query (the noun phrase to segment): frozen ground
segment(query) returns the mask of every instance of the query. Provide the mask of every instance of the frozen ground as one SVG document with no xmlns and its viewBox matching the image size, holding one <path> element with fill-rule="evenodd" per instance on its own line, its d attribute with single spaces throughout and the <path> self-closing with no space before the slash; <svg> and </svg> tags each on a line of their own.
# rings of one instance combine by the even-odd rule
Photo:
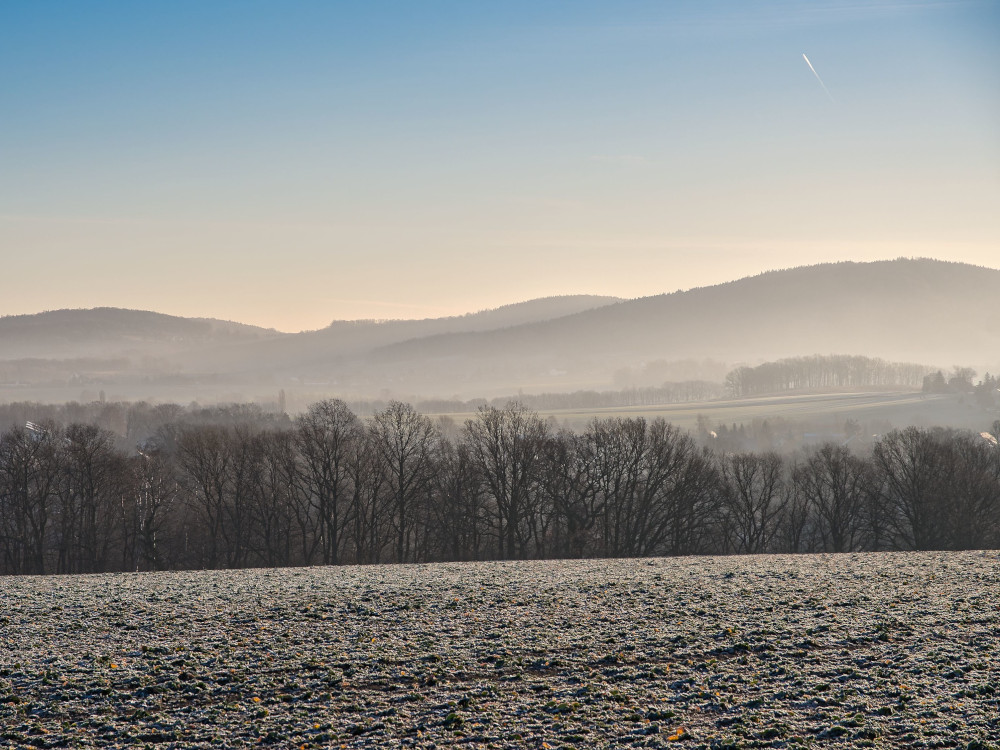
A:
<svg viewBox="0 0 1000 750">
<path fill-rule="evenodd" d="M 984 747 L 1000 734 L 1000 556 L 992 552 L 461 564 L 0 579 L 0 746 L 29 747 L 444 747 Z"/>
</svg>

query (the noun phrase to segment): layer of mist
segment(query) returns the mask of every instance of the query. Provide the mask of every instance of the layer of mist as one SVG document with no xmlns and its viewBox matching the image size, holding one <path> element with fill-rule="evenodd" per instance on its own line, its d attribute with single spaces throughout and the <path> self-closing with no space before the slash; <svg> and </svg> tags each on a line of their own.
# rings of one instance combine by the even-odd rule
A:
<svg viewBox="0 0 1000 750">
<path fill-rule="evenodd" d="M 463 316 L 423 320 L 335 321 L 322 330 L 291 334 L 224 321 L 180 318 L 151 312 L 110 309 L 68 310 L 0 318 L 0 399 L 7 401 L 142 400 L 205 403 L 273 399 L 282 391 L 290 404 L 302 405 L 321 398 L 474 400 L 508 396 L 655 388 L 686 382 L 724 383 L 733 370 L 751 371 L 767 362 L 820 354 L 847 354 L 914 364 L 914 373 L 966 365 L 979 374 L 1000 369 L 1000 332 L 982 304 L 1000 296 L 1000 271 L 942 261 L 899 259 L 891 262 L 827 264 L 770 272 L 719 285 L 631 300 L 585 295 L 545 298 Z"/>
</svg>

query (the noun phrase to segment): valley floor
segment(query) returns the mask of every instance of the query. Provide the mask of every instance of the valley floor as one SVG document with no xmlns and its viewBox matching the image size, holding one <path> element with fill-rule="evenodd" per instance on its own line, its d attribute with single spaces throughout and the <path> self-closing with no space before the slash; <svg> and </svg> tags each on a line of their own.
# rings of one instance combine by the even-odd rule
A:
<svg viewBox="0 0 1000 750">
<path fill-rule="evenodd" d="M 542 416 L 553 416 L 570 427 L 580 428 L 594 418 L 611 416 L 661 418 L 686 430 L 696 430 L 700 418 L 713 428 L 719 425 L 740 424 L 749 425 L 756 420 L 781 420 L 800 425 L 823 425 L 833 429 L 842 429 L 846 419 L 853 420 L 871 429 L 903 428 L 911 425 L 922 427 L 934 426 L 984 430 L 1000 415 L 977 406 L 971 399 L 952 395 L 928 395 L 917 392 L 872 391 L 868 392 L 802 393 L 729 400 L 721 400 L 612 409 L 540 410 Z"/>
</svg>

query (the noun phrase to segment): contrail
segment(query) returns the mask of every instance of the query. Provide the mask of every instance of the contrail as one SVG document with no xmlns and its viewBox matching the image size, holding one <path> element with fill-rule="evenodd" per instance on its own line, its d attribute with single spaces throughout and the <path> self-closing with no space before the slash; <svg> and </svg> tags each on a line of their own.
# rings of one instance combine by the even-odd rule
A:
<svg viewBox="0 0 1000 750">
<path fill-rule="evenodd" d="M 820 77 L 805 53 L 801 55 L 817 79 L 831 101 L 835 103 L 834 99 Z"/>
</svg>

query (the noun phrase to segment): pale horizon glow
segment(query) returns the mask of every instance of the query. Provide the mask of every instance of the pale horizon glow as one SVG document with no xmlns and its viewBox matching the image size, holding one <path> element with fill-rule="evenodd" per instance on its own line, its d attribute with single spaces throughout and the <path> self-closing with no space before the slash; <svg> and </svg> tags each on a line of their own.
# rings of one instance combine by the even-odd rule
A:
<svg viewBox="0 0 1000 750">
<path fill-rule="evenodd" d="M 612 7 L 598 1 L 410 6 L 296 1 L 294 14 L 268 3 L 127 3 L 111 0 L 59 9 L 17 0 L 0 5 L 0 23 L 10 34 L 0 49 L 0 248 L 4 263 L 0 315 L 107 306 L 239 321 L 286 331 L 318 329 L 337 319 L 434 317 L 461 314 L 545 296 L 587 293 L 632 298 L 721 283 L 769 270 L 826 262 L 925 257 L 996 267 L 1000 261 L 1000 59 L 1000 5 L 986 1 L 930 3 L 894 0 L 864 5 L 838 0 L 812 4 L 627 0 Z M 834 99 L 803 50 L 813 53 L 838 96 Z M 803 58 L 829 98 L 821 96 L 798 59 Z"/>
</svg>

